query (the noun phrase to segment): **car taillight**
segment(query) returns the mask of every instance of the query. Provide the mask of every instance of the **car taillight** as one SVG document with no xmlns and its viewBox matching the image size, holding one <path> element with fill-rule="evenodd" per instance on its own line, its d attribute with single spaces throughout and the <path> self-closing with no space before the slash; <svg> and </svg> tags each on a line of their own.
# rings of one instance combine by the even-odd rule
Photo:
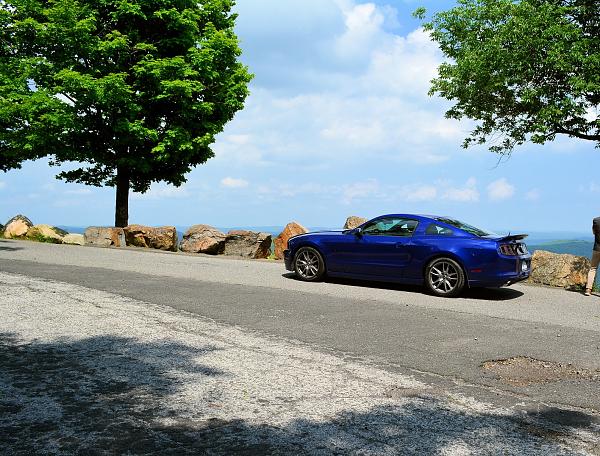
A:
<svg viewBox="0 0 600 456">
<path fill-rule="evenodd" d="M 518 244 L 500 244 L 499 249 L 501 254 L 509 256 L 515 256 L 524 255 L 528 253 L 527 247 L 523 242 Z"/>
</svg>

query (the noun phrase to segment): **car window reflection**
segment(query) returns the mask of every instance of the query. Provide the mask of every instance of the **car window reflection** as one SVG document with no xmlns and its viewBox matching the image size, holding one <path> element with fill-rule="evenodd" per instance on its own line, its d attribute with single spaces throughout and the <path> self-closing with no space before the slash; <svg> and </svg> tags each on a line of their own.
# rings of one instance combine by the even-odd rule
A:
<svg viewBox="0 0 600 456">
<path fill-rule="evenodd" d="M 375 221 L 365 226 L 362 230 L 363 234 L 372 235 L 401 236 L 412 236 L 418 224 L 417 220 L 401 218 L 384 218 Z"/>
</svg>

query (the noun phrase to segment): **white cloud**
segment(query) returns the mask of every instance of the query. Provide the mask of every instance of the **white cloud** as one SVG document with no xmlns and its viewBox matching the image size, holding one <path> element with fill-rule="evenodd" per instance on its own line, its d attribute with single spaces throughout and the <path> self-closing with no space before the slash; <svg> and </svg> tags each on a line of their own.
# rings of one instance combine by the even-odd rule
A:
<svg viewBox="0 0 600 456">
<path fill-rule="evenodd" d="M 477 188 L 477 182 L 475 178 L 471 177 L 467 181 L 463 187 L 447 187 L 444 192 L 443 198 L 451 201 L 460 202 L 475 202 L 479 201 L 480 194 Z"/>
<path fill-rule="evenodd" d="M 427 96 L 428 85 L 443 57 L 437 46 L 423 29 L 419 28 L 403 35 L 390 32 L 398 29 L 398 11 L 392 7 L 354 0 L 307 0 L 308 6 L 298 0 L 287 0 L 285 8 L 273 0 L 258 0 L 251 5 L 239 1 L 242 48 L 255 52 L 255 47 L 260 47 L 262 53 L 252 54 L 251 68 L 257 74 L 244 110 L 237 114 L 215 146 L 217 161 L 236 167 L 264 167 L 304 169 L 318 165 L 322 168 L 335 168 L 341 153 L 347 163 L 362 163 L 371 160 L 399 162 L 425 166 L 439 165 L 449 160 L 448 143 L 458 148 L 467 128 L 458 121 L 443 118 L 446 102 Z M 277 15 L 276 25 L 267 27 L 251 26 L 250 20 L 262 14 Z M 297 10 L 297 17 L 289 12 Z M 311 7 L 312 15 L 305 13 Z"/>
<path fill-rule="evenodd" d="M 337 2 L 341 9 L 344 17 L 345 27 L 345 32 L 336 38 L 335 45 L 335 50 L 340 58 L 350 58 L 363 55 L 370 52 L 371 49 L 381 36 L 381 28 L 385 21 L 385 17 L 381 10 L 373 3 L 354 4 L 352 1 L 339 1 Z"/>
<path fill-rule="evenodd" d="M 247 180 L 242 179 L 238 179 L 231 177 L 226 177 L 221 180 L 221 184 L 223 187 L 230 188 L 243 188 L 248 187 L 249 184 Z"/>
<path fill-rule="evenodd" d="M 541 193 L 539 189 L 535 188 L 533 189 L 532 189 L 526 193 L 525 198 L 529 201 L 537 201 L 540 199 Z"/>
<path fill-rule="evenodd" d="M 358 182 L 343 186 L 342 191 L 342 202 L 345 204 L 351 204 L 354 200 L 359 199 L 363 199 L 372 197 L 378 193 L 380 187 L 378 181 L 374 179 L 369 179 L 369 180 Z"/>
<path fill-rule="evenodd" d="M 186 198 L 191 196 L 187 186 L 184 185 L 177 187 L 161 183 L 154 185 L 145 193 L 140 193 L 132 192 L 132 199 L 137 200 L 157 200 L 179 198 Z"/>
<path fill-rule="evenodd" d="M 436 187 L 432 186 L 422 186 L 420 187 L 410 187 L 406 188 L 404 199 L 408 202 L 416 202 L 431 201 L 435 200 L 438 194 Z"/>
<path fill-rule="evenodd" d="M 600 193 L 600 184 L 598 184 L 595 182 L 590 182 L 589 187 L 588 185 L 587 191 L 591 193 Z"/>
<path fill-rule="evenodd" d="M 506 180 L 506 178 L 501 178 L 489 184 L 487 188 L 488 194 L 489 199 L 493 201 L 498 201 L 505 200 L 510 198 L 514 195 L 515 191 L 515 187 Z"/>
<path fill-rule="evenodd" d="M 79 188 L 77 189 L 72 189 L 64 191 L 64 194 L 71 195 L 87 195 L 92 194 L 92 190 L 89 188 Z"/>
</svg>

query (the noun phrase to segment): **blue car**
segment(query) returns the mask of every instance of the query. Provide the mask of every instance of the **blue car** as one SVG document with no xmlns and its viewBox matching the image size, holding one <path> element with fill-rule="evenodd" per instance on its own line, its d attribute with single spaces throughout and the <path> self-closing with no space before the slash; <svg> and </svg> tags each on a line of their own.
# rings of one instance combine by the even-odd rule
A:
<svg viewBox="0 0 600 456">
<path fill-rule="evenodd" d="M 429 216 L 405 214 L 391 214 L 375 218 L 354 229 L 339 231 L 328 231 L 308 233 L 290 238 L 284 254 L 286 270 L 294 271 L 299 279 L 311 282 L 321 280 L 324 276 L 425 285 L 432 294 L 445 297 L 457 296 L 467 287 L 502 287 L 527 279 L 530 273 L 531 257 L 523 240 L 527 235 L 514 235 L 502 236 L 487 232 L 449 217 Z"/>
</svg>

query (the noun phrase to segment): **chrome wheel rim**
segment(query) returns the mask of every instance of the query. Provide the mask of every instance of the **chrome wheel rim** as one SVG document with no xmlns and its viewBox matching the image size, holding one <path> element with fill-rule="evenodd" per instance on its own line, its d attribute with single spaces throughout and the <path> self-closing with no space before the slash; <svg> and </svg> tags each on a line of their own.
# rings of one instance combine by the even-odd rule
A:
<svg viewBox="0 0 600 456">
<path fill-rule="evenodd" d="M 303 278 L 307 279 L 311 279 L 315 278 L 318 274 L 319 268 L 319 258 L 317 254 L 309 250 L 303 250 L 298 256 L 296 261 L 297 271 Z"/>
<path fill-rule="evenodd" d="M 449 293 L 456 289 L 459 281 L 459 273 L 455 265 L 447 261 L 440 261 L 431 266 L 429 273 L 429 280 L 433 289 L 440 293 L 445 294 Z"/>
</svg>

